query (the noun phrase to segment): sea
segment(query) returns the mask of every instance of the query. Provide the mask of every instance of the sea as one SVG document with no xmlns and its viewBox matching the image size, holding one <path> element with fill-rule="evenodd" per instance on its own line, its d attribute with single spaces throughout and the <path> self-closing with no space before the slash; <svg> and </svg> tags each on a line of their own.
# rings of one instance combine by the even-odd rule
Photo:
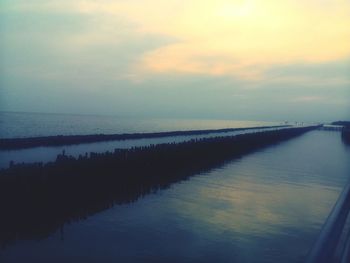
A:
<svg viewBox="0 0 350 263">
<path fill-rule="evenodd" d="M 130 117 L 129 118 L 117 116 L 88 115 L 66 114 L 31 113 L 15 112 L 0 112 L 0 138 L 17 138 L 43 136 L 66 135 L 108 134 L 135 133 L 156 132 L 177 131 L 215 129 L 232 128 L 240 128 L 279 125 L 281 122 L 258 121 L 236 120 L 200 119 L 177 119 L 173 118 L 169 119 L 144 118 Z"/>
<path fill-rule="evenodd" d="M 183 262 L 300 263 L 304 262 L 322 227 L 343 188 L 350 180 L 350 146 L 343 143 L 339 132 L 315 130 L 292 139 L 257 151 L 199 173 L 185 180 L 142 196 L 130 202 L 119 204 L 83 219 L 67 223 L 62 229 L 47 236 L 36 237 L 32 239 L 19 240 L 0 249 L 0 262 L 56 263 L 63 262 Z M 61 134 L 115 133 L 140 131 L 144 132 L 173 130 L 227 128 L 235 124 L 240 128 L 249 123 L 254 127 L 259 123 L 214 120 L 178 121 L 165 120 L 152 126 L 148 120 L 143 124 L 132 124 L 132 120 L 125 120 L 128 125 L 122 123 L 118 118 L 92 116 L 90 124 L 87 116 L 82 117 L 83 121 L 77 116 L 55 116 L 48 122 L 34 114 L 17 114 L 17 121 L 5 121 L 8 128 L 12 125 L 12 132 L 2 130 L 2 137 L 19 137 Z M 43 155 L 47 149 L 42 147 Z M 73 120 L 80 124 L 75 126 Z M 48 120 L 51 115 L 45 115 Z M 99 123 L 99 128 L 93 127 Z"/>
</svg>

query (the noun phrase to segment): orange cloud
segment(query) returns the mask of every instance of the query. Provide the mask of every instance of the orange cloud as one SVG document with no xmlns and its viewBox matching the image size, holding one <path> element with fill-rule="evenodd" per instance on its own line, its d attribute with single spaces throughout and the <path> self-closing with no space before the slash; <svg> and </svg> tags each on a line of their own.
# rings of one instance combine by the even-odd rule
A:
<svg viewBox="0 0 350 263">
<path fill-rule="evenodd" d="M 160 73 L 171 72 L 219 75 L 231 75 L 249 79 L 261 77 L 265 68 L 271 65 L 294 63 L 317 63 L 331 61 L 344 58 L 350 56 L 350 14 L 350 1 L 332 1 L 332 5 L 326 1 L 322 4 L 316 0 L 305 3 L 293 1 L 262 0 L 232 1 L 223 0 L 215 1 L 204 0 L 198 1 L 170 1 L 170 6 L 161 1 L 155 0 L 146 2 L 145 6 L 140 7 L 133 2 L 113 5 L 109 10 L 125 17 L 139 25 L 140 32 L 166 35 L 176 38 L 178 42 L 148 52 L 140 60 L 140 68 L 146 72 Z"/>
<path fill-rule="evenodd" d="M 119 22 L 120 17 L 135 25 L 131 34 L 156 34 L 170 37 L 177 40 L 171 44 L 146 52 L 130 70 L 143 74 L 174 73 L 193 74 L 230 75 L 246 79 L 255 79 L 263 77 L 264 70 L 272 65 L 296 63 L 322 63 L 350 57 L 350 2 L 346 0 L 301 1 L 287 0 L 171 0 L 166 1 L 158 0 L 136 1 L 138 0 L 119 1 L 103 0 L 99 1 L 85 0 L 72 3 L 64 1 L 54 7 L 74 11 L 98 17 L 97 21 L 103 22 L 107 16 L 110 27 Z M 113 43 L 114 34 L 103 37 L 96 27 L 94 33 L 87 35 L 101 41 L 105 39 Z M 84 36 L 78 40 L 84 42 Z M 123 36 L 128 38 L 128 33 Z"/>
</svg>

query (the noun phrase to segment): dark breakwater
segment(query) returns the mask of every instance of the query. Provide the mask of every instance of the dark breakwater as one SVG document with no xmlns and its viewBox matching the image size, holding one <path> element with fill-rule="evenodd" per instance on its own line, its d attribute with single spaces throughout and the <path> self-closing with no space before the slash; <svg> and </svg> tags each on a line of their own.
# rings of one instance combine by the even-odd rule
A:
<svg viewBox="0 0 350 263">
<path fill-rule="evenodd" d="M 348 121 L 344 121 L 339 123 L 344 126 L 342 132 L 342 138 L 345 143 L 350 145 L 350 122 Z"/>
<path fill-rule="evenodd" d="M 70 145 L 86 143 L 100 142 L 104 141 L 121 140 L 133 139 L 154 138 L 189 135 L 199 135 L 213 133 L 222 133 L 234 131 L 256 129 L 287 127 L 286 125 L 282 125 L 278 126 L 265 126 L 261 127 L 239 128 L 214 129 L 202 130 L 178 131 L 163 132 L 143 133 L 108 134 L 77 135 L 69 135 L 47 136 L 39 137 L 17 138 L 6 138 L 0 139 L 0 149 L 5 150 L 15 149 L 19 149 L 43 146 L 53 146 Z"/>
<path fill-rule="evenodd" d="M 350 144 L 350 128 L 344 128 L 342 131 L 342 139 L 346 144 Z"/>
<path fill-rule="evenodd" d="M 29 238 L 42 238 L 63 226 L 63 224 L 72 220 L 79 220 L 97 212 L 108 208 L 116 204 L 135 201 L 139 197 L 160 188 L 164 188 L 175 182 L 185 179 L 190 176 L 216 167 L 233 158 L 257 149 L 289 139 L 313 129 L 313 127 L 306 128 L 296 128 L 242 135 L 230 137 L 220 137 L 196 140 L 175 144 L 165 144 L 121 150 L 99 154 L 92 154 L 75 158 L 63 155 L 58 156 L 56 162 L 45 164 L 13 164 L 9 169 L 1 170 L 0 175 L 0 208 L 1 212 L 0 223 L 0 240 L 3 245 L 16 239 Z"/>
</svg>

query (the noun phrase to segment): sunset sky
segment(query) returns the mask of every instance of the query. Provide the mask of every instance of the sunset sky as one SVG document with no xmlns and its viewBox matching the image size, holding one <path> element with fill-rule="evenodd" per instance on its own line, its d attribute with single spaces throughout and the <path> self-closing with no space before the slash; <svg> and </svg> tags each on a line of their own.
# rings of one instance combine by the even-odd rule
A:
<svg viewBox="0 0 350 263">
<path fill-rule="evenodd" d="M 65 113 L 108 114 L 124 116 L 266 120 L 326 121 L 350 118 L 350 0 L 344 0 L 146 0 L 56 0 L 1 0 L 0 7 L 0 111 L 11 111 Z"/>
</svg>

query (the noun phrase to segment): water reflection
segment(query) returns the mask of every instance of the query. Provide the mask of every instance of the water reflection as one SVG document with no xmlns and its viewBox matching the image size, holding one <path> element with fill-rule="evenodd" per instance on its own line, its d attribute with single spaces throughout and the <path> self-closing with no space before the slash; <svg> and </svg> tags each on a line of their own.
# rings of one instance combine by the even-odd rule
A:
<svg viewBox="0 0 350 263">
<path fill-rule="evenodd" d="M 342 144 L 339 134 L 315 131 L 282 144 L 251 154 L 222 167 L 173 185 L 168 189 L 149 195 L 131 204 L 120 205 L 80 222 L 65 226 L 63 241 L 60 232 L 40 242 L 26 241 L 21 242 L 0 252 L 1 262 L 196 262 L 256 262 L 277 263 L 302 262 L 307 252 L 313 243 L 324 220 L 327 216 L 343 185 L 349 178 L 350 173 L 349 152 Z"/>
</svg>

